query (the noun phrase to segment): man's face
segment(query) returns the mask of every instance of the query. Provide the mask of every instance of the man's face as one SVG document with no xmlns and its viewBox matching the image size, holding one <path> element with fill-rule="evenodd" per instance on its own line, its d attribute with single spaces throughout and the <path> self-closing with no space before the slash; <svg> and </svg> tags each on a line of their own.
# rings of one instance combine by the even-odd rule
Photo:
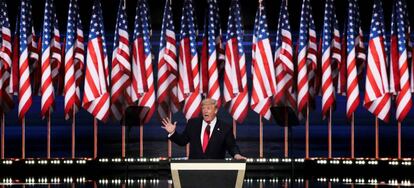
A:
<svg viewBox="0 0 414 188">
<path fill-rule="evenodd" d="M 216 116 L 217 112 L 217 107 L 216 109 L 215 105 L 211 104 L 206 104 L 202 106 L 202 112 L 203 120 L 207 122 L 211 122 Z"/>
</svg>

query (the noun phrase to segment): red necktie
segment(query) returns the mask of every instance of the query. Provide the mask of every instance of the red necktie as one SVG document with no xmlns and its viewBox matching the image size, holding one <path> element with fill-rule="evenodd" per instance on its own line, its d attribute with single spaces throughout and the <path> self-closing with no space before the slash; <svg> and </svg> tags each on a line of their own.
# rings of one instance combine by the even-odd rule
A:
<svg viewBox="0 0 414 188">
<path fill-rule="evenodd" d="M 208 124 L 205 129 L 204 131 L 203 138 L 203 144 L 202 146 L 203 152 L 204 154 L 208 145 L 210 133 L 210 125 Z"/>
</svg>

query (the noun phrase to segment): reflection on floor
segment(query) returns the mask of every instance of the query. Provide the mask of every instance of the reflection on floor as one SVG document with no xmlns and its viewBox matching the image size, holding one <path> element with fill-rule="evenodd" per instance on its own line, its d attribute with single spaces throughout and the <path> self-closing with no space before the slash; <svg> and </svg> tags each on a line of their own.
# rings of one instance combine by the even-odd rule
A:
<svg viewBox="0 0 414 188">
<path fill-rule="evenodd" d="M 123 177 L 112 179 L 101 178 L 94 180 L 90 180 L 83 177 L 46 177 L 38 178 L 29 177 L 22 179 L 18 179 L 4 178 L 0 179 L 0 187 L 49 187 L 69 187 L 76 188 L 83 187 L 117 187 L 124 188 L 128 187 L 153 188 L 169 188 L 173 187 L 173 182 L 169 179 L 127 179 Z M 245 188 L 254 188 L 281 187 L 286 188 L 290 187 L 303 188 L 313 187 L 317 188 L 344 187 L 390 187 L 413 186 L 410 179 L 399 179 L 382 180 L 374 178 L 365 179 L 363 178 L 332 178 L 316 177 L 309 179 L 302 179 L 280 178 L 276 177 L 271 179 L 245 179 L 243 186 Z"/>
</svg>

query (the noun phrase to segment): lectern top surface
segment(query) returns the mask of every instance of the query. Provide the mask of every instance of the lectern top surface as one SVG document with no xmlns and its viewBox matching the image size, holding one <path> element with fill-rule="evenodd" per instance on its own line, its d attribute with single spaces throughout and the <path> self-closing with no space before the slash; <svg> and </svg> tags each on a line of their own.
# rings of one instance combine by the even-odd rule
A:
<svg viewBox="0 0 414 188">
<path fill-rule="evenodd" d="M 244 160 L 236 160 L 220 159 L 196 159 L 180 160 L 175 160 L 173 159 L 172 158 L 171 163 L 246 163 L 246 161 Z"/>
</svg>

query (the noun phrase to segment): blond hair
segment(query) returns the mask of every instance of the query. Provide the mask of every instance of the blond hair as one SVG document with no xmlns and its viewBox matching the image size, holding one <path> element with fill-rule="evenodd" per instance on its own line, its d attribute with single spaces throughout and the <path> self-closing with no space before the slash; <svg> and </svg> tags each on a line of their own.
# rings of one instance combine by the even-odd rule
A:
<svg viewBox="0 0 414 188">
<path fill-rule="evenodd" d="M 217 100 L 209 98 L 205 98 L 207 99 L 203 99 L 202 102 L 202 106 L 207 105 L 213 105 L 217 108 L 218 107 L 217 104 Z"/>
</svg>

